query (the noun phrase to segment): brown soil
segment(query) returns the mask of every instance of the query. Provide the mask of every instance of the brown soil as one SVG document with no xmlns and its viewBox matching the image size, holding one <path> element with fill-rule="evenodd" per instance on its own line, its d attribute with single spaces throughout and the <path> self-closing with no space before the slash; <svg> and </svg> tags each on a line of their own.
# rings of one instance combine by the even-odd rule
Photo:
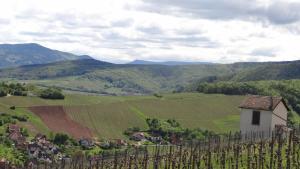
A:
<svg viewBox="0 0 300 169">
<path fill-rule="evenodd" d="M 31 107 L 28 109 L 37 115 L 38 115 L 47 126 L 49 129 L 55 132 L 65 133 L 69 134 L 75 138 L 77 139 L 84 138 L 91 138 L 92 136 L 92 132 L 86 127 L 85 127 L 74 121 L 69 117 L 62 106 L 37 106 L 35 107 Z"/>
</svg>

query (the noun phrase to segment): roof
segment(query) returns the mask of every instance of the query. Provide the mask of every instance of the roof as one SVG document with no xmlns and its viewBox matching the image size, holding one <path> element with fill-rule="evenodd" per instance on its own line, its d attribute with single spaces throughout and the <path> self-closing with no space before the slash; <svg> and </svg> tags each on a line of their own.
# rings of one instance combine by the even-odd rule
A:
<svg viewBox="0 0 300 169">
<path fill-rule="evenodd" d="M 14 124 L 10 124 L 9 126 L 9 130 L 12 131 L 20 131 L 20 127 L 19 126 Z"/>
<path fill-rule="evenodd" d="M 253 95 L 249 95 L 241 104 L 239 107 L 239 108 L 250 109 L 260 110 L 273 111 L 277 106 L 280 102 L 284 102 L 283 103 L 287 109 L 288 111 L 289 109 L 286 103 L 282 97 L 274 96 L 263 96 Z"/>
</svg>

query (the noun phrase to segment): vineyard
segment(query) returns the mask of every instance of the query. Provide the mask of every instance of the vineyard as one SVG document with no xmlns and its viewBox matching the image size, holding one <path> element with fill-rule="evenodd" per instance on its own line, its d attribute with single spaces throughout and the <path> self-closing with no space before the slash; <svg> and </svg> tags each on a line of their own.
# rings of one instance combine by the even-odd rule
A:
<svg viewBox="0 0 300 169">
<path fill-rule="evenodd" d="M 179 146 L 161 145 L 133 148 L 129 148 L 122 151 L 116 151 L 112 153 L 102 153 L 101 155 L 92 157 L 87 157 L 79 153 L 71 159 L 63 160 L 56 164 L 40 164 L 37 168 L 46 168 L 99 169 L 177 169 L 233 169 L 280 169 L 284 168 L 289 169 L 300 168 L 300 157 L 299 130 L 291 130 L 293 131 L 285 132 L 281 131 L 273 132 L 271 137 L 266 137 L 261 133 L 252 133 L 251 135 L 243 136 L 239 133 L 233 134 L 229 134 L 225 136 L 212 136 L 200 141 L 189 142 Z"/>
</svg>

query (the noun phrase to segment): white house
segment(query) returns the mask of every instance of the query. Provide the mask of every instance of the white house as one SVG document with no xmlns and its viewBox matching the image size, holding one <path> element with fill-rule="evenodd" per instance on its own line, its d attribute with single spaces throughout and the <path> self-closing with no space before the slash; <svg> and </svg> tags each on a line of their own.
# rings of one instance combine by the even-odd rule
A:
<svg viewBox="0 0 300 169">
<path fill-rule="evenodd" d="M 287 117 L 289 109 L 286 103 L 282 97 L 262 96 L 250 95 L 243 101 L 239 108 L 241 108 L 240 127 L 242 134 L 247 134 L 255 132 L 263 132 L 265 136 L 271 132 L 269 131 L 274 131 L 276 126 L 282 126 L 287 127 Z"/>
</svg>

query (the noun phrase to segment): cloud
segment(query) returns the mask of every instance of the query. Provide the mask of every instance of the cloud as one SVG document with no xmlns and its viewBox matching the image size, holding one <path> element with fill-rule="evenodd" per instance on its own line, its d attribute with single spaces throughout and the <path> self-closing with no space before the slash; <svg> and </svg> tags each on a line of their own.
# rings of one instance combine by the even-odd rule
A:
<svg viewBox="0 0 300 169">
<path fill-rule="evenodd" d="M 257 56 L 272 57 L 276 57 L 276 52 L 277 54 L 278 49 L 274 48 L 259 48 L 254 50 L 249 54 L 253 56 Z"/>
<path fill-rule="evenodd" d="M 153 34 L 151 35 L 158 34 L 163 34 L 163 31 L 161 30 L 162 29 L 156 26 L 149 26 L 147 27 L 138 27 L 137 30 L 146 34 Z"/>
<path fill-rule="evenodd" d="M 119 20 L 116 21 L 113 21 L 111 24 L 112 27 L 127 27 L 131 26 L 134 22 L 134 20 L 129 18 L 125 19 Z"/>
<path fill-rule="evenodd" d="M 194 0 L 184 0 L 186 1 L 178 0 L 143 0 L 144 4 L 139 6 L 140 10 L 145 10 L 151 12 L 156 12 L 165 14 L 169 14 L 179 16 L 201 18 L 219 20 L 232 20 L 236 19 L 254 21 L 268 21 L 275 24 L 288 24 L 298 22 L 300 19 L 300 3 L 298 2 L 279 1 L 277 0 L 271 1 L 266 4 L 261 3 L 256 0 Z"/>
<path fill-rule="evenodd" d="M 80 0 L 76 1 L 64 0 L 58 6 L 56 1 L 46 0 L 42 1 L 32 0 L 23 1 L 11 0 L 0 5 L 0 43 L 18 43 L 31 42 L 39 43 L 50 48 L 77 54 L 87 54 L 102 60 L 119 63 L 139 59 L 162 61 L 173 60 L 206 61 L 226 63 L 240 61 L 275 61 L 300 59 L 296 56 L 300 51 L 297 46 L 300 42 L 299 11 L 299 2 L 288 0 L 284 1 L 274 0 L 132 0 L 128 1 L 110 0 Z"/>
<path fill-rule="evenodd" d="M 2 25 L 8 24 L 11 22 L 7 19 L 0 18 L 0 25 L 1 25 L 4 24 Z"/>
</svg>

